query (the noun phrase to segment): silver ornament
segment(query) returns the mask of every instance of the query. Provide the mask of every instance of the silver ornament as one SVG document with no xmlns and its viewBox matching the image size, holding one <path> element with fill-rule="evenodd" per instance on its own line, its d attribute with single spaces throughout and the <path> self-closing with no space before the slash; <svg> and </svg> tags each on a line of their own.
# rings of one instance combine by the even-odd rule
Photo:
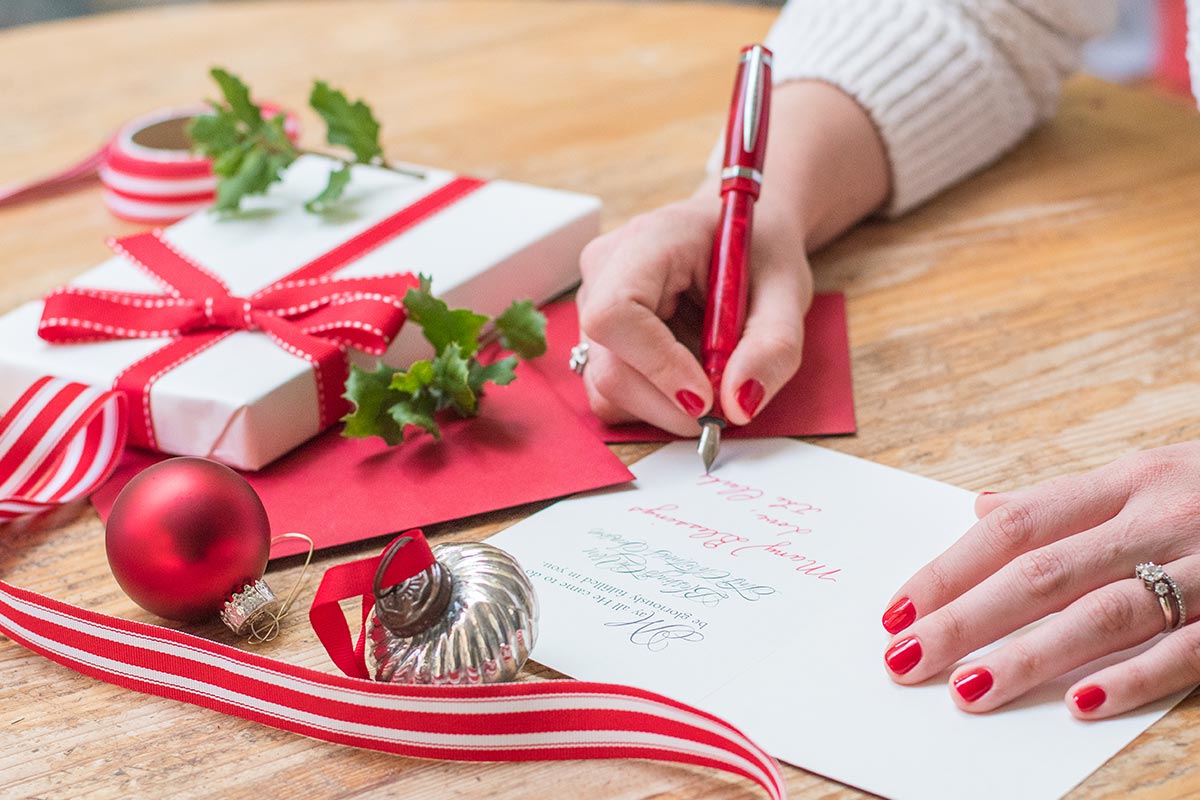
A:
<svg viewBox="0 0 1200 800">
<path fill-rule="evenodd" d="M 403 537 L 392 544 L 384 553 L 374 581 L 375 606 L 368 619 L 365 658 L 368 672 L 375 680 L 411 684 L 481 684 L 512 680 L 522 667 L 535 642 L 538 607 L 532 584 L 518 563 L 508 553 L 485 543 L 451 543 L 432 546 L 435 563 L 421 573 L 393 586 L 380 585 L 391 559 L 409 540 Z"/>
</svg>

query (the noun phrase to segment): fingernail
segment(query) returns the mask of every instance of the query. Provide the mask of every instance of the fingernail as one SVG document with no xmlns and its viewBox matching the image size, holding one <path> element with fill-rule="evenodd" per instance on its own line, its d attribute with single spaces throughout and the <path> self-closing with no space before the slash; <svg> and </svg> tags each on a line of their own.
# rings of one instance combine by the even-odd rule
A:
<svg viewBox="0 0 1200 800">
<path fill-rule="evenodd" d="M 899 600 L 890 607 L 882 617 L 882 625 L 890 634 L 896 634 L 911 625 L 915 620 L 916 615 L 915 608 L 909 598 L 905 597 Z"/>
<path fill-rule="evenodd" d="M 921 659 L 922 653 L 919 641 L 913 637 L 908 637 L 893 644 L 886 652 L 884 658 L 889 668 L 893 673 L 902 675 L 914 668 Z"/>
<path fill-rule="evenodd" d="M 765 392 L 763 385 L 755 379 L 748 379 L 738 389 L 735 396 L 740 407 L 748 417 L 753 417 L 763 400 Z"/>
<path fill-rule="evenodd" d="M 677 392 L 676 398 L 682 408 L 690 415 L 698 418 L 703 410 L 704 405 L 702 399 L 694 393 L 685 389 Z"/>
<path fill-rule="evenodd" d="M 993 685 L 993 675 L 985 668 L 977 668 L 964 674 L 953 681 L 954 688 L 967 703 L 976 701 L 989 691 Z"/>
<path fill-rule="evenodd" d="M 1106 694 L 1102 688 L 1093 685 L 1082 688 L 1073 695 L 1073 700 L 1079 710 L 1085 713 L 1093 711 L 1100 707 L 1106 700 Z"/>
<path fill-rule="evenodd" d="M 979 494 L 982 496 L 988 496 L 996 494 L 996 492 L 992 491 L 984 491 Z"/>
</svg>

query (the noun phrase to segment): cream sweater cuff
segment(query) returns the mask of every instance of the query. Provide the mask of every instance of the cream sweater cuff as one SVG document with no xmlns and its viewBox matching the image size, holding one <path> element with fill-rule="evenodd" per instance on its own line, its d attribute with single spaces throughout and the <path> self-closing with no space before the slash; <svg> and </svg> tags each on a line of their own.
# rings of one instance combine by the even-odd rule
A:
<svg viewBox="0 0 1200 800">
<path fill-rule="evenodd" d="M 1074 69 L 1079 44 L 1106 24 L 1105 3 L 1094 0 L 1041 0 L 1040 7 L 1052 11 L 1035 15 L 1022 9 L 1021 0 L 836 0 L 790 0 L 765 42 L 774 52 L 774 82 L 809 79 L 831 83 L 855 98 L 871 117 L 884 142 L 890 163 L 892 192 L 884 211 L 890 215 L 904 212 L 990 162 L 1019 141 L 1041 118 L 1053 113 L 1062 79 Z M 1091 5 L 1091 18 L 1078 12 Z"/>
</svg>

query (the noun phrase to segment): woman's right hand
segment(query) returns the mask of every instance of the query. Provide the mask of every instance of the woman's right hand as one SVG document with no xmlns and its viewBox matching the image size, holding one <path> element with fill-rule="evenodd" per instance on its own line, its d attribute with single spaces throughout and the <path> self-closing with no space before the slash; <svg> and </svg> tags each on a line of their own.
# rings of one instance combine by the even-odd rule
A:
<svg viewBox="0 0 1200 800">
<path fill-rule="evenodd" d="M 720 206 L 716 184 L 708 183 L 690 198 L 644 214 L 590 243 L 581 255 L 582 285 L 577 296 L 582 340 L 589 344 L 588 363 L 583 376 L 593 411 L 608 424 L 642 419 L 678 435 L 693 436 L 700 432 L 696 420 L 713 406 L 713 392 L 702 366 L 684 341 L 699 341 L 702 315 L 686 303 L 702 309 Z M 749 302 L 744 333 L 726 368 L 721 387 L 721 408 L 731 424 L 745 425 L 793 375 L 800 364 L 804 333 L 803 320 L 812 298 L 812 278 L 795 214 L 789 220 L 760 207 L 754 221 Z"/>
<path fill-rule="evenodd" d="M 770 113 L 771 127 L 762 191 L 754 210 L 748 311 L 742 338 L 728 362 L 721 384 L 720 404 L 727 420 L 739 426 L 748 423 L 795 373 L 800 364 L 804 334 L 803 319 L 811 301 L 813 282 L 806 251 L 821 247 L 884 202 L 890 188 L 889 168 L 881 140 L 868 116 L 853 98 L 827 83 L 800 80 L 775 86 Z M 593 411 L 608 423 L 642 419 L 680 436 L 698 435 L 697 419 L 713 407 L 712 388 L 697 358 L 684 342 L 698 342 L 703 319 L 690 305 L 702 308 L 721 202 L 716 179 L 709 179 L 693 196 L 642 215 L 590 243 L 581 256 L 583 282 L 577 297 L 582 341 L 589 343 L 588 364 L 583 375 Z"/>
</svg>

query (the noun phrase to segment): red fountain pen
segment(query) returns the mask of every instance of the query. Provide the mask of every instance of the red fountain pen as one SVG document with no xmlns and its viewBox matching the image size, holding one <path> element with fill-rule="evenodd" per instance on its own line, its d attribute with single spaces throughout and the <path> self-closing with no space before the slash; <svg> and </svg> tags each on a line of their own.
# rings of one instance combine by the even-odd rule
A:
<svg viewBox="0 0 1200 800">
<path fill-rule="evenodd" d="M 714 398 L 711 412 L 699 420 L 702 428 L 698 449 L 707 474 L 718 455 L 722 430 L 726 424 L 721 408 L 720 387 L 725 367 L 742 333 L 747 309 L 753 208 L 761 187 L 770 106 L 772 53 L 757 43 L 741 50 L 726 134 L 720 189 L 722 204 L 710 268 L 701 350 L 702 365 L 712 385 Z"/>
</svg>

